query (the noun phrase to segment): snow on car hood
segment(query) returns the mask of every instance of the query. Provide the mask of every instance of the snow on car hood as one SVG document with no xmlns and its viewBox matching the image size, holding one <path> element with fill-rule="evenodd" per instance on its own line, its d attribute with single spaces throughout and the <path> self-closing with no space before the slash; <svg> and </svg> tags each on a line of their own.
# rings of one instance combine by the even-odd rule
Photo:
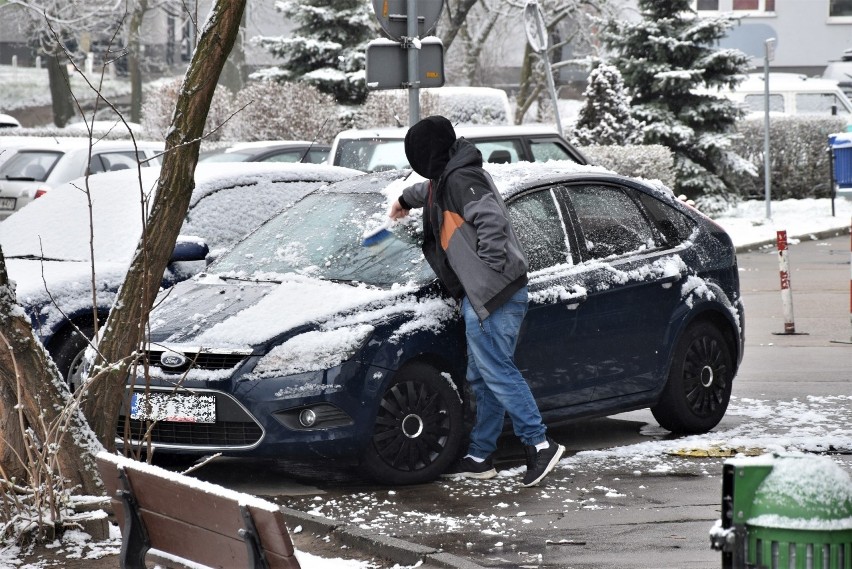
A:
<svg viewBox="0 0 852 569">
<path fill-rule="evenodd" d="M 18 303 L 24 306 L 40 307 L 39 312 L 42 327 L 52 328 L 65 318 L 64 314 L 54 306 L 59 305 L 67 314 L 86 309 L 91 310 L 92 303 L 91 282 L 91 264 L 82 262 L 60 262 L 18 259 L 7 259 L 6 266 L 9 277 L 15 284 Z M 112 305 L 118 289 L 126 274 L 127 268 L 126 263 L 103 263 L 98 266 L 97 273 L 98 285 L 96 294 L 100 305 Z"/>
<path fill-rule="evenodd" d="M 408 313 L 412 316 L 397 333 L 403 335 L 422 328 L 439 326 L 454 310 L 452 302 L 442 298 L 415 298 L 416 286 L 396 286 L 389 290 L 365 286 L 337 283 L 289 274 L 277 276 L 282 282 L 255 282 L 227 280 L 214 275 L 204 275 L 177 285 L 165 294 L 151 317 L 151 343 L 190 345 L 207 348 L 252 349 L 300 327 L 313 325 L 326 331 L 339 330 L 331 335 L 338 335 L 341 328 L 356 328 L 363 334 L 365 325 L 370 326 L 378 320 L 402 313 Z M 322 344 L 322 334 L 314 339 Z"/>
</svg>

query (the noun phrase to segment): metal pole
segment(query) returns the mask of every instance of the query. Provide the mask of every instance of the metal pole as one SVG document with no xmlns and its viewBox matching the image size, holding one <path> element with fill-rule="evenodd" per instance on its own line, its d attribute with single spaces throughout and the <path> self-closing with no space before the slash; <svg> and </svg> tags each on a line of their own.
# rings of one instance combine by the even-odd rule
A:
<svg viewBox="0 0 852 569">
<path fill-rule="evenodd" d="M 541 54 L 544 61 L 549 91 L 553 102 L 556 126 L 560 136 L 564 136 L 558 106 L 558 99 L 557 95 L 548 52 L 546 50 Z"/>
<path fill-rule="evenodd" d="M 408 54 L 409 123 L 409 127 L 420 121 L 419 91 L 419 71 L 418 67 L 419 59 L 419 44 L 417 43 L 418 33 L 418 21 L 417 0 L 407 0 L 407 38 L 403 38 L 407 44 Z"/>
<path fill-rule="evenodd" d="M 771 219 L 771 177 L 770 154 L 770 110 L 769 87 L 769 71 L 770 53 L 771 45 L 767 39 L 764 69 L 764 93 L 765 113 L 764 128 L 765 126 L 764 147 L 765 192 L 766 216 L 767 219 Z"/>
</svg>

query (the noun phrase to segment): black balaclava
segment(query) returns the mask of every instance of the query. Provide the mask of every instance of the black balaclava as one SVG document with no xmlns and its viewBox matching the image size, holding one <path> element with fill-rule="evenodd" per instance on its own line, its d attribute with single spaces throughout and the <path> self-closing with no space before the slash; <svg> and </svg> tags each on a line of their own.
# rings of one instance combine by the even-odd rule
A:
<svg viewBox="0 0 852 569">
<path fill-rule="evenodd" d="M 450 121 L 442 116 L 431 116 L 421 120 L 409 129 L 405 138 L 405 151 L 407 159 L 414 171 L 425 178 L 438 179 L 443 172 L 449 160 L 449 149 L 456 140 L 456 134 Z"/>
</svg>

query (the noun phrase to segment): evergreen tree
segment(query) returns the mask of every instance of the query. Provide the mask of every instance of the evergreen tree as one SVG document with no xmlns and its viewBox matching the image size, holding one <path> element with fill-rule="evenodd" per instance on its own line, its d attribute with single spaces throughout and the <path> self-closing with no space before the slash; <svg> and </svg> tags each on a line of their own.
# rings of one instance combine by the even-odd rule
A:
<svg viewBox="0 0 852 569">
<path fill-rule="evenodd" d="M 274 55 L 284 60 L 281 66 L 262 70 L 253 75 L 254 78 L 272 79 L 278 82 L 304 81 L 317 87 L 320 91 L 333 95 L 339 103 L 361 103 L 366 98 L 365 63 L 366 43 L 379 35 L 374 28 L 374 14 L 369 0 L 286 0 L 277 3 L 277 7 L 288 20 L 295 22 L 297 26 L 290 37 L 259 37 L 255 41 L 266 48 Z"/>
<path fill-rule="evenodd" d="M 579 145 L 616 145 L 641 144 L 644 138 L 644 124 L 631 115 L 630 98 L 626 95 L 623 79 L 617 68 L 608 64 L 599 64 L 589 75 L 587 88 L 584 93 L 585 103 L 579 112 L 574 134 L 576 141 Z"/>
<path fill-rule="evenodd" d="M 750 65 L 748 56 L 738 50 L 718 48 L 718 42 L 738 21 L 728 16 L 700 17 L 691 9 L 691 0 L 638 0 L 642 21 L 632 22 L 610 20 L 605 27 L 604 41 L 615 56 L 609 61 L 620 70 L 633 106 L 634 116 L 645 124 L 645 143 L 668 146 L 674 152 L 677 175 L 676 189 L 699 202 L 711 203 L 711 197 L 731 195 L 722 178 L 726 172 L 753 173 L 753 166 L 730 150 L 735 123 L 744 113 L 736 104 L 713 92 L 722 86 L 733 87 L 741 81 Z"/>
</svg>

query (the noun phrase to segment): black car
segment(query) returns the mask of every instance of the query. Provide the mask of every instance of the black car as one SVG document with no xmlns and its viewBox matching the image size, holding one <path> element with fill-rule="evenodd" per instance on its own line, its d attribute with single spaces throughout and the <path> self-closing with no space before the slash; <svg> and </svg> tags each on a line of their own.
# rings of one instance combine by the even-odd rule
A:
<svg viewBox="0 0 852 569">
<path fill-rule="evenodd" d="M 121 421 L 121 434 L 138 442 L 153 420 L 152 443 L 162 451 L 279 457 L 358 457 L 365 472 L 380 481 L 399 485 L 433 480 L 457 457 L 463 438 L 466 354 L 463 324 L 455 301 L 445 295 L 422 256 L 419 220 L 393 227 L 388 238 L 364 247 L 362 233 L 382 222 L 390 202 L 410 182 L 403 171 L 358 176 L 314 191 L 232 248 L 203 275 L 177 285 L 158 302 L 151 318 L 150 375 L 138 375 L 128 423 Z M 530 384 L 546 422 L 601 416 L 649 406 L 661 426 L 678 433 L 702 433 L 716 426 L 725 413 L 743 350 L 743 314 L 734 246 L 723 228 L 675 198 L 668 189 L 561 161 L 541 165 L 519 164 L 488 167 L 503 194 L 530 264 L 530 305 L 516 352 L 516 362 Z"/>
</svg>

